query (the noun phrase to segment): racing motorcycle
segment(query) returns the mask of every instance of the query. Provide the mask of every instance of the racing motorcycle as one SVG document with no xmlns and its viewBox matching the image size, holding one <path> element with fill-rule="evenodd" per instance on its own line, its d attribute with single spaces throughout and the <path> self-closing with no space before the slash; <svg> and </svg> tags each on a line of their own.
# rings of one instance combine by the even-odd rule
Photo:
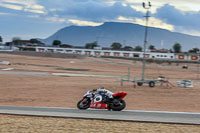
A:
<svg viewBox="0 0 200 133">
<path fill-rule="evenodd" d="M 125 92 L 118 92 L 112 95 L 112 98 L 108 98 L 107 96 L 97 93 L 96 93 L 93 91 L 88 91 L 84 93 L 83 99 L 82 99 L 77 103 L 77 107 L 82 110 L 85 110 L 89 108 L 100 109 L 106 109 L 115 111 L 119 111 L 123 110 L 126 106 L 126 102 L 122 99 L 128 94 Z"/>
</svg>

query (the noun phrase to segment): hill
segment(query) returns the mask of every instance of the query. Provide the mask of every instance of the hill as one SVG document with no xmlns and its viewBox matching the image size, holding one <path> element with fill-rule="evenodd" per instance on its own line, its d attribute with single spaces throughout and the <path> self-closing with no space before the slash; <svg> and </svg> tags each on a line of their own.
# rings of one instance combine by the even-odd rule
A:
<svg viewBox="0 0 200 133">
<path fill-rule="evenodd" d="M 98 44 L 103 47 L 110 47 L 110 45 L 114 42 L 119 42 L 125 46 L 129 46 L 136 47 L 134 46 L 139 45 L 143 46 L 144 42 L 144 35 L 145 27 L 141 25 L 129 23 L 107 22 L 105 22 L 105 23 L 99 26 L 71 26 L 63 28 L 59 30 L 55 33 L 49 37 L 45 39 L 40 40 L 48 45 L 52 45 L 53 40 L 61 40 L 62 43 L 65 43 L 70 44 L 76 46 L 83 46 L 87 43 L 98 41 Z M 193 36 L 185 34 L 174 32 L 169 31 L 164 29 L 149 27 L 148 30 L 148 45 L 155 45 L 155 47 L 159 49 L 164 48 L 171 49 L 176 42 L 177 42 L 181 44 L 183 50 L 187 50 L 199 45 L 200 43 L 200 37 L 198 36 Z"/>
</svg>

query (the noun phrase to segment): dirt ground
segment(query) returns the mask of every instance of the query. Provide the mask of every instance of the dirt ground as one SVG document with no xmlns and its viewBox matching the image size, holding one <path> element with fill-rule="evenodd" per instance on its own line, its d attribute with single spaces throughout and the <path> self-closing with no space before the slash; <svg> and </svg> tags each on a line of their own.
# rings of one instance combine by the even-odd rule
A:
<svg viewBox="0 0 200 133">
<path fill-rule="evenodd" d="M 128 68 L 130 68 L 131 79 L 141 79 L 142 63 L 138 61 L 118 59 L 87 57 L 82 59 L 70 58 L 54 58 L 40 57 L 24 56 L 4 54 L 0 53 L 0 61 L 10 61 L 12 65 L 0 65 L 0 105 L 32 106 L 64 107 L 75 108 L 77 103 L 82 97 L 84 92 L 88 90 L 92 90 L 94 88 L 104 87 L 114 92 L 120 91 L 124 91 L 129 94 L 124 98 L 127 103 L 126 110 L 146 110 L 169 111 L 192 112 L 200 112 L 200 79 L 199 64 L 187 64 L 190 69 L 182 69 L 183 64 L 173 64 L 165 63 L 161 64 L 153 63 L 147 63 L 147 67 L 145 71 L 145 77 L 149 79 L 156 79 L 160 76 L 164 76 L 172 83 L 168 85 L 164 84 L 162 86 L 158 83 L 154 88 L 151 88 L 147 85 L 137 86 L 131 82 L 124 82 L 122 87 L 120 82 L 121 78 L 127 79 L 128 72 Z M 181 88 L 176 86 L 176 81 L 185 79 L 194 80 L 194 88 Z M 60 72 L 62 74 L 81 74 L 74 76 L 59 76 Z M 40 72 L 41 75 L 29 74 L 32 72 Z M 53 73 L 58 75 L 56 76 L 48 76 L 44 74 L 51 74 Z M 22 73 L 26 73 L 29 72 L 26 76 Z M 10 70 L 4 68 L 13 68 Z M 87 76 L 92 75 L 94 76 Z"/>
</svg>

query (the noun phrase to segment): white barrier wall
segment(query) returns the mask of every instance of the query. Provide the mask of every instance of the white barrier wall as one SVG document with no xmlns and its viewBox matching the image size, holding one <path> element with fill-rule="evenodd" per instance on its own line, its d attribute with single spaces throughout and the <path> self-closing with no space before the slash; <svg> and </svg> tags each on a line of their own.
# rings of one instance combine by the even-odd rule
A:
<svg viewBox="0 0 200 133">
<path fill-rule="evenodd" d="M 83 49 L 69 48 L 65 48 L 47 47 L 36 47 L 36 52 L 47 52 L 64 53 L 68 53 L 72 54 L 72 53 L 84 55 L 93 56 L 106 56 L 121 57 L 138 58 L 143 58 L 143 52 L 130 51 L 126 51 L 108 50 L 103 50 L 87 49 Z M 166 59 L 187 60 L 198 61 L 200 59 L 199 56 L 200 55 L 190 55 L 182 53 L 183 54 L 167 53 L 162 53 L 150 52 L 146 52 L 145 56 L 146 58 L 155 59 Z"/>
</svg>

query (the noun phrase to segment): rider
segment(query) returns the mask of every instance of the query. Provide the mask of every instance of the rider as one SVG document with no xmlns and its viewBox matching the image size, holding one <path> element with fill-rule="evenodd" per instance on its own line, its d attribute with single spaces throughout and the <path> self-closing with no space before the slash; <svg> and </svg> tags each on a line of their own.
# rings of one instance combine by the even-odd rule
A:
<svg viewBox="0 0 200 133">
<path fill-rule="evenodd" d="M 113 93 L 112 92 L 108 90 L 103 87 L 100 88 L 92 90 L 94 91 L 98 91 L 97 92 L 104 97 L 109 97 L 107 98 L 112 99 L 114 97 L 111 95 L 115 94 Z"/>
</svg>

